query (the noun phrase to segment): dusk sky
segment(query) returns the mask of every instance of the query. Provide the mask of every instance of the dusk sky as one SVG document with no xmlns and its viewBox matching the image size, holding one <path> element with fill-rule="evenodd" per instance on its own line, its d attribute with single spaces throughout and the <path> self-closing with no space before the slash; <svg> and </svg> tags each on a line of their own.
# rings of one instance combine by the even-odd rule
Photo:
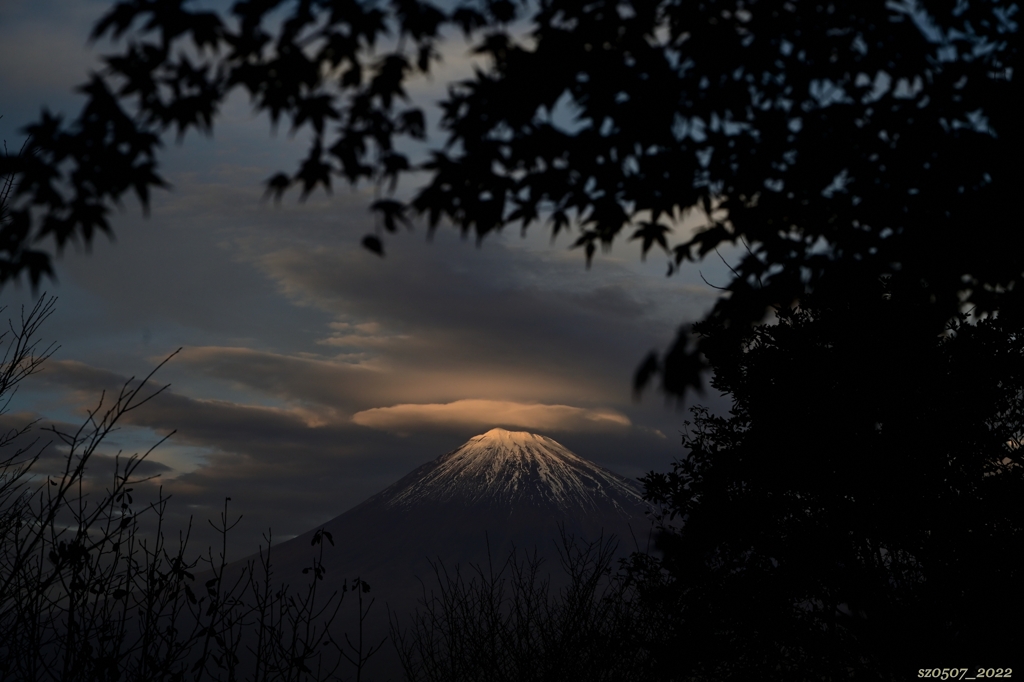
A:
<svg viewBox="0 0 1024 682">
<path fill-rule="evenodd" d="M 129 376 L 143 376 L 178 347 L 183 349 L 154 379 L 172 388 L 136 413 L 103 450 L 107 454 L 141 452 L 173 429 L 177 433 L 151 455 L 144 473 L 159 474 L 176 522 L 191 514 L 204 526 L 230 495 L 234 511 L 246 517 L 235 533 L 236 551 L 250 553 L 268 526 L 278 539 L 297 534 L 341 513 L 415 468 L 497 425 L 551 436 L 578 454 L 629 477 L 667 468 L 681 452 L 679 433 L 688 414 L 654 390 L 633 401 L 631 376 L 647 351 L 667 348 L 680 324 L 700 317 L 717 295 L 700 277 L 725 285 L 728 272 L 717 258 L 666 279 L 666 256 L 653 250 L 642 263 L 639 245 L 622 242 L 585 269 L 583 252 L 569 249 L 572 235 L 552 241 L 548 227 L 535 224 L 523 239 L 517 227 L 477 243 L 442 225 L 430 241 L 424 226 L 388 238 L 384 260 L 360 247 L 361 237 L 373 228 L 372 187 L 336 185 L 330 197 L 319 191 L 303 204 L 291 193 L 277 206 L 262 200 L 262 182 L 277 170 L 293 171 L 307 139 L 277 131 L 238 94 L 224 109 L 211 139 L 190 134 L 181 145 L 168 137 L 161 170 L 174 189 L 156 194 L 149 219 L 132 199 L 113 222 L 115 242 L 99 236 L 90 252 L 72 246 L 55 264 L 59 280 L 42 287 L 60 299 L 40 338 L 61 344 L 43 373 L 23 384 L 2 426 L 37 417 L 69 427 L 79 424 L 104 390 L 116 390 Z M 5 0 L 0 6 L 0 136 L 11 150 L 21 145 L 23 128 L 45 107 L 73 117 L 81 100 L 72 94 L 104 49 L 85 44 L 91 25 L 110 3 L 96 0 Z M 446 80 L 469 74 L 468 44 L 457 35 L 446 46 L 444 69 L 431 80 L 418 80 L 411 96 L 427 104 L 441 98 Z M 9 316 L 34 300 L 26 282 L 0 291 Z M 721 410 L 724 400 L 709 392 L 700 401 Z M 673 235 L 685 238 L 686 222 Z"/>
</svg>

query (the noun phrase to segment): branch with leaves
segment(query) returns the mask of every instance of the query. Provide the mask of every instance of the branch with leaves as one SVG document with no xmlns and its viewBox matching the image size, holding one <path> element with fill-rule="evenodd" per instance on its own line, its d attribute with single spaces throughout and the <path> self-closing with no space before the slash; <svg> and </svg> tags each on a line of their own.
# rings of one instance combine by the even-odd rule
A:
<svg viewBox="0 0 1024 682">
<path fill-rule="evenodd" d="M 48 113 L 30 127 L 27 153 L 0 158 L 0 176 L 15 178 L 0 242 L 0 284 L 27 272 L 34 283 L 51 272 L 50 255 L 36 245 L 51 241 L 56 249 L 110 230 L 109 211 L 131 192 L 147 207 L 152 189 L 167 186 L 157 169 L 163 136 L 213 131 L 220 107 L 233 90 L 246 92 L 256 110 L 311 136 L 310 150 L 295 172 L 277 172 L 266 183 L 275 200 L 296 185 L 302 198 L 340 178 L 390 189 L 369 207 L 380 216 L 378 230 L 362 240 L 367 249 L 383 255 L 385 234 L 418 213 L 434 229 L 445 220 L 481 237 L 508 224 L 547 221 L 555 234 L 575 226 L 587 259 L 625 236 L 668 252 L 670 272 L 721 247 L 743 243 L 747 248 L 711 315 L 743 329 L 761 321 L 773 305 L 785 305 L 836 280 L 892 276 L 929 287 L 939 331 L 965 301 L 983 311 L 1019 306 L 1021 266 L 1011 247 L 1019 214 L 1013 198 L 1022 178 L 1022 132 L 1010 102 L 1021 101 L 1020 29 L 1011 0 L 907 3 L 735 0 L 598 3 L 467 0 L 448 10 L 425 1 L 241 0 L 225 14 L 193 9 L 188 1 L 123 0 L 100 19 L 91 36 L 121 41 L 122 49 L 103 57 L 105 67 L 81 87 L 87 103 L 70 123 Z M 465 81 L 452 83 L 440 104 L 440 131 L 428 137 L 424 108 L 407 97 L 407 82 L 431 71 L 451 29 L 461 30 L 485 64 Z M 637 387 L 660 373 L 665 390 L 677 394 L 699 385 L 703 364 L 700 340 L 682 334 L 668 354 L 649 358 Z M 426 182 L 407 203 L 390 194 L 400 177 L 425 171 Z M 409 141 L 445 142 L 418 164 L 404 150 Z M 702 226 L 672 245 L 668 238 L 690 213 L 702 217 Z M 568 110 L 576 121 L 569 127 L 556 111 Z"/>
</svg>

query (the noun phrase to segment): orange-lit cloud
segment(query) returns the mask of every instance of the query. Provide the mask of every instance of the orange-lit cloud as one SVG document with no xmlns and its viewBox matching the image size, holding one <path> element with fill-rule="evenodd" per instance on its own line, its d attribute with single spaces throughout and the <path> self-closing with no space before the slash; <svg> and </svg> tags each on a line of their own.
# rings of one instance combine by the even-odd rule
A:
<svg viewBox="0 0 1024 682">
<path fill-rule="evenodd" d="M 566 431 L 591 431 L 628 428 L 632 425 L 628 417 L 614 410 L 580 408 L 567 405 L 533 404 L 495 400 L 465 399 L 447 403 L 405 404 L 369 409 L 356 413 L 352 418 L 355 423 L 377 429 L 392 431 L 434 427 L 461 427 L 484 430 L 498 426 L 524 428 L 543 432 Z"/>
<path fill-rule="evenodd" d="M 386 355 L 352 362 L 231 347 L 193 347 L 182 350 L 174 359 L 174 365 L 256 390 L 277 400 L 318 406 L 333 412 L 351 414 L 379 405 L 449 403 L 470 395 L 491 401 L 511 401 L 524 404 L 542 403 L 551 405 L 596 402 L 611 403 L 624 392 L 620 390 L 628 377 L 617 383 L 601 375 L 583 375 L 573 369 L 542 362 L 537 367 L 510 362 L 510 353 L 496 353 L 494 358 L 474 358 L 466 352 L 452 353 L 451 348 L 459 345 L 454 338 L 447 347 L 440 340 L 417 337 L 404 341 Z"/>
</svg>

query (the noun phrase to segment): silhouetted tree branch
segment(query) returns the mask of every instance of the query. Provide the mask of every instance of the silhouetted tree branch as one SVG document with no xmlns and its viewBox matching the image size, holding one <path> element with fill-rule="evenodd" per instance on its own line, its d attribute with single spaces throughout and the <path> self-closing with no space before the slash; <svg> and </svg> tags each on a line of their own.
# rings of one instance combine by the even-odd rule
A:
<svg viewBox="0 0 1024 682">
<path fill-rule="evenodd" d="M 248 94 L 257 109 L 312 135 L 312 147 L 296 171 L 275 173 L 266 183 L 275 198 L 297 185 L 303 197 L 337 177 L 392 186 L 404 172 L 427 171 L 427 180 L 409 204 L 385 196 L 372 205 L 387 232 L 413 212 L 425 215 L 432 229 L 443 219 L 481 236 L 510 223 L 549 222 L 556 233 L 575 224 L 587 258 L 624 234 L 670 252 L 670 269 L 740 240 L 748 247 L 712 316 L 742 329 L 760 321 L 772 305 L 787 305 L 839 273 L 890 275 L 927 288 L 937 330 L 956 315 L 963 300 L 983 312 L 1019 305 L 1021 265 L 1009 243 L 1018 220 L 1014 189 L 1021 185 L 1021 131 L 1010 102 L 1021 101 L 1020 42 L 1015 2 L 998 0 L 888 2 L 742 0 L 610 2 L 471 0 L 446 10 L 423 0 L 236 2 L 227 14 L 191 9 L 187 1 L 126 0 L 118 3 L 95 25 L 92 36 L 123 40 L 123 49 L 104 57 L 105 68 L 81 87 L 87 103 L 70 123 L 48 113 L 28 128 L 31 153 L 2 157 L 0 174 L 15 179 L 8 220 L 2 229 L 3 282 L 26 270 L 35 282 L 49 269 L 49 253 L 28 248 L 44 239 L 56 247 L 109 230 L 108 210 L 129 192 L 147 206 L 152 188 L 166 186 L 157 169 L 164 133 L 211 132 L 224 99 L 237 88 Z M 488 64 L 469 79 L 452 85 L 440 105 L 443 146 L 418 165 L 403 150 L 403 140 L 425 140 L 425 112 L 406 98 L 405 85 L 415 74 L 430 72 L 447 29 L 461 29 Z M 700 383 L 703 341 L 683 335 L 665 357 L 651 357 L 637 383 L 660 373 L 665 390 L 679 395 Z M 701 213 L 705 227 L 671 246 L 667 238 L 685 214 Z M 579 127 L 569 131 L 551 113 L 566 101 Z M 383 254 L 382 233 L 363 239 L 369 249 Z"/>
</svg>

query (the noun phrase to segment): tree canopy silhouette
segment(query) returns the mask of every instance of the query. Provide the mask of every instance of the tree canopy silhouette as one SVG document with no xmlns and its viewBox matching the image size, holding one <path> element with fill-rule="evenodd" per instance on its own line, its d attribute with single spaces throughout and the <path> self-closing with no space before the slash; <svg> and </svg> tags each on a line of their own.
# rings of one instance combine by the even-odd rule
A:
<svg viewBox="0 0 1024 682">
<path fill-rule="evenodd" d="M 727 244 L 747 247 L 711 316 L 748 329 L 774 304 L 789 304 L 838 269 L 895 276 L 927 287 L 938 330 L 967 302 L 982 311 L 1019 305 L 1021 262 L 1007 245 L 1019 216 L 1012 197 L 1021 180 L 1021 133 L 1008 102 L 1021 101 L 1017 4 L 1008 0 L 922 0 L 901 2 L 710 0 L 656 0 L 613 2 L 473 0 L 446 9 L 421 0 L 399 0 L 378 4 L 356 0 L 239 0 L 226 16 L 190 8 L 189 1 L 126 0 L 118 3 L 95 25 L 92 36 L 120 39 L 124 49 L 103 57 L 105 68 L 81 87 L 87 103 L 70 123 L 49 113 L 29 127 L 31 154 L 2 157 L 1 173 L 15 179 L 0 244 L 0 283 L 27 273 L 33 282 L 52 271 L 47 240 L 59 251 L 68 241 L 110 231 L 108 212 L 128 192 L 147 206 L 152 188 L 165 185 L 157 170 L 163 134 L 213 130 L 221 103 L 236 88 L 249 94 L 256 109 L 312 132 L 312 146 L 297 170 L 270 176 L 266 190 L 278 198 L 294 185 L 305 195 L 337 178 L 391 184 L 410 170 L 427 171 L 427 180 L 408 204 L 388 195 L 372 204 L 387 232 L 416 211 L 434 228 L 444 219 L 480 236 L 511 223 L 549 222 L 556 233 L 575 225 L 588 262 L 599 246 L 627 237 L 670 253 L 669 271 Z M 416 73 L 430 73 L 448 28 L 462 29 L 489 65 L 450 87 L 441 105 L 444 144 L 419 165 L 403 152 L 403 139 L 426 139 L 425 110 L 405 97 L 405 85 Z M 637 374 L 638 387 L 658 373 L 671 394 L 700 384 L 701 349 L 683 332 L 665 357 L 650 356 Z M 704 214 L 704 228 L 672 244 L 672 227 L 689 210 Z M 570 130 L 551 115 L 562 102 L 571 106 L 579 124 Z M 366 236 L 365 246 L 381 253 L 383 233 Z"/>
<path fill-rule="evenodd" d="M 709 323 L 698 325 L 715 370 L 714 386 L 733 397 L 731 415 L 721 418 L 700 407 L 683 440 L 688 452 L 668 473 L 652 473 L 644 479 L 648 495 L 672 517 L 658 543 L 664 558 L 649 565 L 648 600 L 669 625 L 662 659 L 667 679 L 907 679 L 937 665 L 1007 668 L 1019 662 L 1024 569 L 1017 558 L 1024 534 L 1024 469 L 1020 446 L 1024 430 L 1021 321 L 1004 314 L 972 323 L 962 315 L 938 338 L 920 298 L 929 294 L 923 287 L 902 291 L 890 281 L 875 281 L 840 296 L 810 297 L 799 309 L 780 309 L 776 323 L 757 326 L 741 345 L 728 338 L 730 331 Z"/>
</svg>

